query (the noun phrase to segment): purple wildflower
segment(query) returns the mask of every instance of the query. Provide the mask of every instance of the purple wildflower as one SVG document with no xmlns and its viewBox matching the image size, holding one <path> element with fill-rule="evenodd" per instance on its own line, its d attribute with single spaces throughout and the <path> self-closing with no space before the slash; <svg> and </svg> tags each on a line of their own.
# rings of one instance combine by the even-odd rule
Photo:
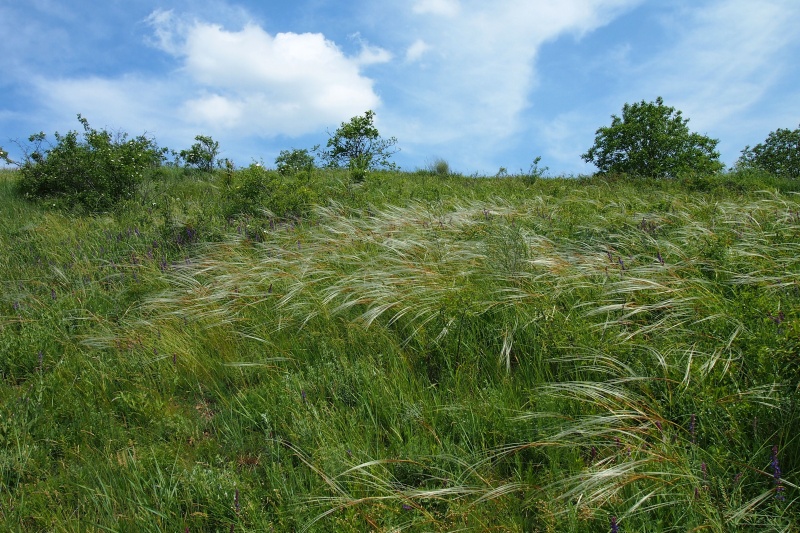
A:
<svg viewBox="0 0 800 533">
<path fill-rule="evenodd" d="M 237 489 L 235 490 L 234 499 L 234 508 L 236 513 L 239 514 L 240 512 L 239 494 L 239 490 Z"/>
<path fill-rule="evenodd" d="M 301 390 L 301 398 L 304 403 L 305 403 L 307 398 L 305 390 Z"/>
<path fill-rule="evenodd" d="M 767 315 L 776 325 L 780 326 L 783 321 L 784 323 L 785 319 L 785 315 L 783 311 L 778 311 L 780 312 L 776 315 L 772 315 L 772 313 L 767 313 Z"/>
<path fill-rule="evenodd" d="M 776 445 L 772 447 L 772 453 L 771 464 L 773 471 L 773 477 L 776 489 L 775 499 L 782 501 L 786 498 L 784 494 L 785 488 L 782 483 L 781 474 L 778 458 L 778 446 Z"/>
<path fill-rule="evenodd" d="M 402 508 L 404 511 L 408 511 L 412 509 L 412 506 L 404 503 L 402 506 Z"/>
<path fill-rule="evenodd" d="M 693 413 L 691 416 L 689 428 L 691 439 L 692 444 L 696 444 L 696 415 Z"/>
<path fill-rule="evenodd" d="M 56 300 L 57 298 L 57 294 L 55 290 L 56 289 L 51 289 L 51 298 L 52 300 Z"/>
<path fill-rule="evenodd" d="M 617 521 L 617 517 L 613 515 L 610 519 L 610 529 L 611 533 L 618 533 L 619 531 L 619 527 Z"/>
<path fill-rule="evenodd" d="M 660 252 L 660 250 L 657 254 L 657 258 L 660 264 L 663 265 L 664 265 L 664 260 Z"/>
</svg>

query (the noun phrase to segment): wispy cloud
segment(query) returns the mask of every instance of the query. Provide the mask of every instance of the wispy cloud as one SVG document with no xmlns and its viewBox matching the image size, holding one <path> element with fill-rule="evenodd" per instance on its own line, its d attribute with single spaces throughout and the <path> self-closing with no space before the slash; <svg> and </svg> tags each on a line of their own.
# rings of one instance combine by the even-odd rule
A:
<svg viewBox="0 0 800 533">
<path fill-rule="evenodd" d="M 764 97 L 767 92 L 790 66 L 796 64 L 796 57 L 787 53 L 787 45 L 800 42 L 800 4 L 792 0 L 766 0 L 756 3 L 746 0 L 725 0 L 712 2 L 696 9 L 676 13 L 666 22 L 675 36 L 675 43 L 639 69 L 646 81 L 641 88 L 653 94 L 669 95 L 692 117 L 692 121 L 706 128 L 714 128 L 749 108 Z"/>
<path fill-rule="evenodd" d="M 454 17 L 460 12 L 460 5 L 459 0 L 417 0 L 412 7 L 412 11 L 416 14 L 427 14 L 440 15 L 448 17 Z"/>
<path fill-rule="evenodd" d="M 405 56 L 407 62 L 414 62 L 420 59 L 431 47 L 422 39 L 417 39 L 407 48 Z"/>
<path fill-rule="evenodd" d="M 800 90 L 795 90 L 770 112 L 767 100 L 773 98 L 772 91 L 787 75 L 796 76 L 796 52 L 800 43 L 800 4 L 792 0 L 766 0 L 756 3 L 745 0 L 716 0 L 665 13 L 662 19 L 668 40 L 650 60 L 625 67 L 619 74 L 631 80 L 626 91 L 617 97 L 620 103 L 663 96 L 667 104 L 682 110 L 690 120 L 689 128 L 722 140 L 719 147 L 725 162 L 732 165 L 743 146 L 763 141 L 768 131 L 792 125 L 783 123 L 784 118 L 791 116 L 795 124 L 800 120 Z"/>
<path fill-rule="evenodd" d="M 478 0 L 450 1 L 429 1 L 414 2 L 406 14 L 413 43 L 407 50 L 406 57 L 411 60 L 425 54 L 425 68 L 409 72 L 408 77 L 413 77 L 413 86 L 403 87 L 399 93 L 401 113 L 388 110 L 387 121 L 400 139 L 413 139 L 409 149 L 420 152 L 426 149 L 439 153 L 445 152 L 472 168 L 486 169 L 492 166 L 491 155 L 521 129 L 520 116 L 529 105 L 537 80 L 535 63 L 539 49 L 545 43 L 566 34 L 579 36 L 607 23 L 626 10 L 638 4 L 638 0 L 565 0 L 556 4 L 518 0 L 499 0 L 490 4 Z"/>
</svg>

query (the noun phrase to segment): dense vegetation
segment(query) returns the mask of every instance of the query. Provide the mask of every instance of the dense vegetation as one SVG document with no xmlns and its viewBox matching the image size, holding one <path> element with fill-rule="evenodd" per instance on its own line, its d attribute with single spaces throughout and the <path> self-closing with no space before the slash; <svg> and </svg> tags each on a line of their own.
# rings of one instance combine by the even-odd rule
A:
<svg viewBox="0 0 800 533">
<path fill-rule="evenodd" d="M 714 174 L 723 168 L 716 147 L 719 141 L 697 133 L 690 132 L 688 125 L 689 119 L 683 118 L 682 112 L 664 104 L 660 97 L 654 102 L 642 102 L 624 105 L 621 117 L 612 114 L 612 125 L 597 129 L 594 145 L 581 157 L 586 161 L 595 164 L 601 174 L 626 174 L 654 178 L 673 178 L 686 174 Z"/>
<path fill-rule="evenodd" d="M 371 172 L 363 182 L 354 182 L 346 170 L 315 170 L 301 152 L 284 154 L 282 173 L 257 166 L 204 173 L 153 167 L 108 210 L 87 214 L 47 202 L 29 202 L 18 194 L 19 172 L 0 173 L 0 519 L 7 529 L 26 531 L 358 531 L 404 529 L 410 531 L 794 531 L 800 522 L 797 503 L 800 456 L 800 207 L 796 182 L 750 171 L 654 181 L 610 176 L 578 179 L 466 178 L 448 172 Z"/>
</svg>

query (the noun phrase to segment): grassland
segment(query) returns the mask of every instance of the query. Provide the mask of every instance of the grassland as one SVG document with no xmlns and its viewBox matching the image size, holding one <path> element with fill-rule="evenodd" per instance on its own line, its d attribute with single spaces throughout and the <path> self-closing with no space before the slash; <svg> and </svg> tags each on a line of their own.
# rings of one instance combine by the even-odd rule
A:
<svg viewBox="0 0 800 533">
<path fill-rule="evenodd" d="M 0 520 L 8 531 L 709 531 L 798 531 L 800 449 L 800 188 L 792 182 L 743 175 L 661 182 L 619 179 L 480 179 L 417 173 L 378 173 L 355 185 L 343 173 L 316 171 L 308 185 L 316 202 L 304 216 L 280 220 L 267 213 L 230 217 L 231 177 L 162 171 L 144 184 L 134 199 L 107 215 L 84 216 L 16 196 L 13 171 L 0 174 Z"/>
</svg>

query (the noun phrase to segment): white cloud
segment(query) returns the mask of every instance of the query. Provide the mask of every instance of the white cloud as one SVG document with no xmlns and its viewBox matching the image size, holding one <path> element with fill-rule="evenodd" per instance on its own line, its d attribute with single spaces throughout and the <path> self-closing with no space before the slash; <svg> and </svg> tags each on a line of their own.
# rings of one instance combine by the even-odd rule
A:
<svg viewBox="0 0 800 533">
<path fill-rule="evenodd" d="M 173 10 L 155 10 L 144 20 L 153 29 L 153 36 L 145 39 L 151 45 L 161 49 L 172 55 L 177 55 L 180 50 L 180 44 L 177 40 L 181 32 L 177 32 L 175 26 L 182 22 L 175 17 Z"/>
<path fill-rule="evenodd" d="M 499 0 L 489 3 L 477 0 L 464 0 L 460 2 L 431 1 L 415 2 L 407 12 L 413 30 L 410 35 L 417 43 L 405 53 L 408 59 L 425 52 L 425 69 L 413 71 L 413 80 L 399 89 L 402 111 L 395 114 L 385 112 L 384 116 L 399 139 L 412 139 L 416 150 L 428 149 L 440 153 L 448 151 L 440 147 L 447 144 L 458 147 L 450 151 L 453 157 L 482 169 L 496 167 L 490 156 L 521 130 L 520 117 L 529 105 L 536 82 L 535 60 L 541 45 L 564 35 L 582 35 L 608 23 L 624 11 L 638 4 L 641 0 L 566 0 L 556 3 L 532 2 L 525 0 Z M 429 13 L 448 15 L 448 20 L 423 16 Z"/>
<path fill-rule="evenodd" d="M 413 5 L 412 9 L 415 14 L 430 14 L 439 15 L 447 17 L 454 17 L 460 12 L 460 5 L 458 0 L 417 0 Z"/>
<path fill-rule="evenodd" d="M 675 96 L 697 120 L 710 127 L 725 121 L 732 115 L 749 107 L 758 101 L 788 66 L 794 63 L 795 57 L 781 57 L 780 53 L 790 41 L 800 42 L 796 29 L 800 23 L 800 4 L 793 1 L 765 1 L 754 3 L 747 0 L 726 0 L 714 2 L 684 16 L 675 30 L 677 37 L 676 43 L 643 68 L 648 78 L 647 86 Z"/>
<path fill-rule="evenodd" d="M 420 59 L 431 47 L 422 39 L 417 39 L 407 49 L 405 57 L 407 62 L 414 62 Z"/>
<path fill-rule="evenodd" d="M 350 37 L 361 45 L 361 50 L 356 59 L 357 64 L 365 66 L 376 64 L 389 62 L 392 58 L 392 54 L 388 51 L 377 46 L 371 45 L 364 40 L 359 33 L 355 33 Z"/>
<path fill-rule="evenodd" d="M 789 73 L 796 70 L 796 58 L 793 52 L 800 41 L 796 28 L 800 26 L 800 4 L 793 0 L 766 0 L 756 3 L 745 0 L 717 0 L 692 9 L 677 12 L 673 18 L 666 20 L 666 28 L 674 40 L 648 62 L 634 67 L 624 73 L 634 80 L 624 101 L 647 99 L 651 100 L 660 95 L 664 97 L 666 103 L 679 109 L 689 118 L 690 129 L 721 139 L 720 150 L 726 163 L 733 163 L 744 145 L 761 142 L 767 132 L 762 132 L 754 139 L 745 123 L 773 121 L 772 129 L 787 126 L 783 121 L 790 109 L 778 107 L 770 116 L 748 117 L 751 110 L 760 109 L 759 116 L 764 114 L 763 108 L 774 86 Z M 798 103 L 785 102 L 794 108 L 793 122 L 797 123 Z"/>
<path fill-rule="evenodd" d="M 206 96 L 186 101 L 183 107 L 183 114 L 187 118 L 187 122 L 193 122 L 197 124 L 204 125 L 212 124 L 221 126 L 227 129 L 233 128 L 242 123 L 247 106 L 246 102 L 241 100 L 234 100 L 218 94 L 211 94 Z"/>
<path fill-rule="evenodd" d="M 237 108 L 236 120 L 228 119 L 221 124 L 254 132 L 295 135 L 311 131 L 378 106 L 379 100 L 372 87 L 373 81 L 360 74 L 359 66 L 389 60 L 381 49 L 364 47 L 360 56 L 351 58 L 344 55 L 335 44 L 318 33 L 279 33 L 273 36 L 251 23 L 238 31 L 229 31 L 213 24 L 195 23 L 185 31 L 178 53 L 183 62 L 183 72 L 198 83 L 216 94 L 215 104 L 220 104 L 224 98 L 229 109 Z M 209 120 L 216 114 L 205 114 Z"/>
<path fill-rule="evenodd" d="M 65 79 L 38 78 L 36 85 L 50 111 L 72 117 L 79 111 L 95 123 L 120 124 L 133 131 L 142 123 L 147 130 L 156 127 L 183 132 L 191 129 L 229 135 L 270 137 L 280 135 L 294 136 L 322 131 L 327 127 L 380 105 L 380 100 L 373 89 L 373 81 L 360 72 L 361 66 L 387 61 L 389 52 L 363 44 L 361 52 L 357 57 L 346 56 L 335 44 L 318 33 L 284 33 L 270 34 L 254 24 L 248 24 L 239 30 L 231 31 L 214 24 L 183 19 L 168 11 L 154 11 L 147 20 L 153 32 L 150 44 L 175 57 L 180 67 L 166 78 L 150 79 L 144 76 L 100 77 Z"/>
</svg>

